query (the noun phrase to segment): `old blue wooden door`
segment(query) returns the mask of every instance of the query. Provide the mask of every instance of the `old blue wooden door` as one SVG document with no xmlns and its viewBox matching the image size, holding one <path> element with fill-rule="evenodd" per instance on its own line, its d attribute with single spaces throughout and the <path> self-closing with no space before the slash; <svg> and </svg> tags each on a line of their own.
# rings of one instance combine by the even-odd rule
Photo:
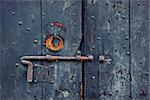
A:
<svg viewBox="0 0 150 100">
<path fill-rule="evenodd" d="M 0 90 L 1 100 L 149 100 L 150 93 L 149 90 L 149 65 L 150 67 L 149 55 L 149 0 L 0 0 L 0 69 L 1 73 Z M 21 63 L 21 57 L 26 56 L 38 56 L 53 55 L 62 57 L 67 56 L 76 57 L 76 55 L 88 55 L 90 54 L 95 58 L 91 61 L 60 61 L 56 60 L 54 61 L 36 60 L 32 61 L 34 67 L 33 70 L 33 78 L 32 82 L 28 82 L 27 77 L 27 66 Z M 45 44 L 47 32 L 50 32 L 50 35 L 60 35 L 64 42 L 64 48 L 58 51 L 48 49 Z"/>
</svg>

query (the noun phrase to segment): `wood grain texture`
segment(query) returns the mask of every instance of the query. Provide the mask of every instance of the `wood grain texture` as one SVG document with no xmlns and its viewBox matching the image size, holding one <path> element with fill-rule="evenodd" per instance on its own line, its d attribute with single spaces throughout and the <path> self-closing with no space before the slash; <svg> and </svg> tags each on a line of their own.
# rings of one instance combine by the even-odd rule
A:
<svg viewBox="0 0 150 100">
<path fill-rule="evenodd" d="M 132 99 L 135 100 L 149 100 L 150 98 L 149 99 L 150 94 L 149 89 L 149 73 L 150 75 L 149 69 L 150 65 L 149 64 L 150 60 L 149 59 L 149 39 L 149 0 L 130 0 L 130 23 L 131 23 L 130 27 L 131 33 L 130 31 L 131 37 L 130 35 L 131 51 L 131 73 L 132 77 L 131 86 Z"/>
<path fill-rule="evenodd" d="M 64 38 L 65 44 L 65 48 L 58 52 L 54 52 L 50 50 L 49 50 L 43 46 L 42 53 L 43 55 L 47 54 L 67 56 L 74 56 L 76 55 L 78 50 L 80 50 L 81 34 L 81 0 L 52 0 L 50 1 L 42 0 L 41 4 L 42 8 L 42 35 L 46 30 L 44 29 L 45 25 L 46 25 L 52 22 L 59 22 L 63 23 L 66 28 L 66 32 L 62 34 L 61 31 L 59 34 Z M 45 70 L 42 74 L 43 76 L 43 93 L 42 91 L 43 100 L 79 100 L 80 98 L 80 88 L 81 74 L 82 70 L 81 69 L 82 67 L 80 62 L 75 62 L 69 61 L 71 62 L 63 61 L 65 62 L 58 61 L 57 62 L 45 63 L 42 64 L 46 65 Z M 49 76 L 44 74 L 44 73 L 48 73 L 48 70 L 50 72 L 49 77 L 46 76 Z"/>
<path fill-rule="evenodd" d="M 87 52 L 92 52 L 95 58 L 95 62 L 94 60 L 93 63 L 85 64 L 84 68 L 85 78 L 85 90 L 85 100 L 126 100 L 130 99 L 130 95 L 129 64 L 129 54 L 128 56 L 129 48 L 129 21 L 128 23 L 129 17 L 129 1 L 127 0 L 121 0 L 117 1 L 111 0 L 88 0 L 86 1 L 85 10 L 85 31 L 84 35 L 85 39 L 84 41 L 85 47 L 84 51 Z M 98 61 L 98 57 L 99 55 L 103 55 L 109 59 L 113 61 L 102 64 Z M 93 49 L 92 51 L 92 47 L 94 47 Z"/>
<path fill-rule="evenodd" d="M 1 20 L 1 48 L 1 76 L 1 100 L 41 100 L 41 95 L 42 91 L 41 87 L 39 83 L 31 84 L 30 85 L 27 83 L 26 74 L 27 69 L 26 66 L 21 65 L 20 62 L 20 56 L 27 55 L 37 55 L 40 48 L 40 45 L 36 44 L 34 44 L 34 40 L 39 36 L 40 28 L 40 2 L 36 0 L 37 1 L 18 1 L 12 0 L 14 1 L 1 1 L 1 15 L 2 13 Z"/>
<path fill-rule="evenodd" d="M 99 50 L 101 51 L 101 46 L 102 41 L 101 37 L 98 44 L 98 38 L 96 38 L 101 36 L 98 36 L 98 17 L 99 19 L 98 12 L 98 6 L 99 6 L 97 2 L 93 4 L 90 0 L 85 0 L 84 4 L 83 4 L 85 8 L 84 7 L 83 13 L 84 11 L 83 27 L 84 25 L 83 34 L 83 50 L 84 54 L 92 54 L 94 56 L 94 60 L 91 62 L 86 62 L 83 64 L 84 72 L 84 99 L 87 100 L 98 100 L 99 86 L 98 88 L 99 81 L 98 77 L 99 73 L 98 60 L 98 48 L 100 48 Z"/>
<path fill-rule="evenodd" d="M 149 89 L 150 89 L 149 85 L 150 79 L 149 75 L 150 73 L 150 62 L 149 58 L 150 56 L 149 52 L 150 48 L 149 21 L 149 13 L 150 15 L 149 6 L 150 2 L 147 0 L 12 0 L 0 0 L 0 73 L 0 92 L 1 100 L 149 100 L 150 93 Z M 28 68 L 20 63 L 20 56 L 29 55 L 46 55 L 46 54 L 66 56 L 74 56 L 78 54 L 86 55 L 91 54 L 94 56 L 94 60 L 90 62 L 59 61 L 54 62 L 36 61 L 33 62 L 34 66 L 34 75 L 33 83 L 28 84 L 26 74 Z M 65 48 L 58 52 L 54 52 L 46 48 L 43 42 L 43 35 L 46 31 L 44 27 L 51 22 L 59 22 L 63 23 L 67 31 L 59 34 L 64 38 Z M 98 61 L 100 55 L 104 55 L 109 61 L 102 63 Z M 81 94 L 81 83 L 82 83 L 84 91 Z"/>
<path fill-rule="evenodd" d="M 99 30 L 99 34 L 101 34 L 101 38 L 103 39 L 103 43 L 101 48 L 103 49 L 103 52 L 99 52 L 99 54 L 103 54 L 110 59 L 110 63 L 109 61 L 104 64 L 99 66 L 99 92 L 100 100 L 130 100 L 130 72 L 129 68 L 130 60 L 129 62 L 130 57 L 129 50 L 129 0 L 110 0 L 104 1 L 106 0 L 102 0 L 100 1 L 99 2 L 99 17 L 100 15 L 99 22 L 99 26 L 100 24 Z"/>
</svg>

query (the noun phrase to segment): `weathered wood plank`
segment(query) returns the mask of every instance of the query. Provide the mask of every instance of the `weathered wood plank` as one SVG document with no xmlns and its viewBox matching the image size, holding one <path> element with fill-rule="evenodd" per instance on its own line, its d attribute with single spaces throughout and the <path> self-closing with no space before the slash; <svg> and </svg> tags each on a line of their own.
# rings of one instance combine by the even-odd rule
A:
<svg viewBox="0 0 150 100">
<path fill-rule="evenodd" d="M 98 35 L 98 20 L 100 16 L 98 16 L 98 6 L 99 6 L 97 2 L 93 2 L 90 0 L 85 0 L 83 4 L 85 8 L 83 10 L 83 14 L 81 15 L 84 15 L 83 20 L 83 25 L 84 23 L 83 30 L 83 50 L 82 50 L 84 54 L 92 54 L 94 56 L 94 60 L 91 62 L 85 62 L 83 67 L 84 69 L 84 99 L 87 100 L 98 100 L 99 86 L 98 88 L 99 81 L 98 77 L 99 73 L 98 60 L 98 47 L 100 52 L 101 52 L 102 43 L 102 39 L 98 37 L 101 37 L 99 36 Z M 99 43 L 97 42 L 99 39 Z"/>
<path fill-rule="evenodd" d="M 1 23 L 2 17 L 2 11 L 1 6 L 2 8 L 2 3 L 0 1 L 0 25 L 2 25 L 2 21 Z M 2 48 L 2 40 L 1 42 L 2 38 L 1 40 L 2 36 L 2 29 L 1 28 L 3 27 L 0 27 L 0 48 Z M 0 49 L 0 64 L 2 64 L 2 49 Z M 2 93 L 2 91 L 1 93 L 2 89 L 1 86 L 2 88 L 2 82 L 0 81 L 0 98 Z M 1 66 L 0 68 L 0 72 L 2 72 Z M 1 73 L 0 76 L 0 80 L 3 79 L 1 77 Z"/>
<path fill-rule="evenodd" d="M 41 95 L 42 91 L 40 83 L 30 84 L 30 87 L 27 82 L 26 75 L 26 66 L 21 65 L 20 62 L 20 56 L 27 55 L 37 55 L 40 50 L 40 45 L 36 44 L 34 44 L 34 40 L 41 34 L 39 34 L 41 26 L 40 25 L 40 3 L 38 0 L 32 1 L 34 0 L 28 1 L 20 1 L 16 0 L 11 1 L 9 0 L 7 1 L 1 1 L 1 28 L 2 30 L 0 34 L 1 34 L 1 63 L 0 65 L 2 74 L 1 75 L 1 94 L 1 100 L 41 100 Z"/>
<path fill-rule="evenodd" d="M 149 73 L 150 75 L 149 66 L 150 68 L 149 61 L 150 63 L 149 56 L 149 35 L 149 0 L 130 0 L 130 31 L 131 37 L 130 35 L 131 53 L 131 78 L 132 76 L 131 87 L 132 99 L 135 100 L 148 100 L 150 99 L 149 84 Z"/>
<path fill-rule="evenodd" d="M 97 100 L 114 100 L 112 99 L 119 100 L 126 100 L 130 99 L 130 95 L 129 64 L 129 54 L 128 56 L 129 48 L 129 37 L 128 39 L 129 33 L 129 21 L 128 23 L 129 17 L 129 8 L 128 10 L 129 5 L 127 4 L 129 4 L 128 0 L 122 0 L 116 1 L 110 0 L 104 1 L 106 0 L 87 0 L 87 3 L 85 11 L 86 12 L 85 17 L 86 17 L 85 26 L 86 26 L 85 31 L 88 33 L 85 33 L 85 39 L 84 41 L 88 41 L 88 43 L 85 47 L 87 49 L 83 50 L 87 52 L 89 51 L 94 53 L 93 54 L 96 60 L 95 60 L 92 65 L 90 62 L 88 67 L 85 63 L 85 71 L 84 69 L 85 75 L 85 99 L 90 100 L 92 99 Z M 99 55 L 103 55 L 112 60 L 111 62 L 107 62 L 103 64 L 99 63 L 97 58 Z M 93 44 L 91 43 L 89 38 L 94 39 Z M 92 76 L 94 73 L 95 78 L 92 80 Z M 92 46 L 96 48 L 92 51 Z"/>
<path fill-rule="evenodd" d="M 98 53 L 103 55 L 103 54 L 109 59 L 111 59 L 109 61 L 102 65 L 99 65 L 99 99 L 102 100 L 130 100 L 130 81 L 129 68 L 130 64 L 129 45 L 129 0 L 101 0 L 97 3 L 99 4 L 99 9 L 98 7 L 99 13 L 99 31 L 98 29 L 99 34 L 103 40 L 102 46 L 103 52 L 100 52 Z"/>
<path fill-rule="evenodd" d="M 2 11 L 1 7 L 3 6 L 1 6 L 2 4 L 0 1 L 0 25 L 2 25 L 2 21 L 1 23 L 2 17 Z M 1 42 L 2 34 L 2 30 L 0 26 L 0 48 L 2 48 L 2 40 Z M 2 49 L 0 49 L 0 64 L 2 64 Z M 2 88 L 1 90 L 2 84 L 1 80 L 0 83 L 0 98 L 1 96 L 2 92 L 1 94 Z M 1 66 L 0 68 L 0 72 L 2 72 Z M 0 75 L 0 81 L 1 79 L 1 73 Z"/>
<path fill-rule="evenodd" d="M 59 22 L 63 23 L 66 28 L 66 32 L 62 33 L 57 33 L 59 34 L 63 37 L 65 42 L 65 46 L 64 49 L 58 52 L 53 52 L 49 50 L 46 49 L 44 45 L 42 48 L 43 48 L 42 53 L 43 55 L 47 54 L 58 55 L 74 56 L 77 52 L 80 46 L 81 38 L 81 0 L 49 0 L 51 1 L 42 0 L 42 26 L 43 27 L 42 34 L 47 30 L 44 29 L 45 25 L 50 24 L 50 22 Z M 43 72 L 43 100 L 49 100 L 47 99 L 54 100 L 79 100 L 80 98 L 80 91 L 81 71 L 83 70 L 80 70 L 81 68 L 82 67 L 80 62 L 70 62 L 64 61 L 66 62 L 59 62 L 43 63 L 45 66 L 45 72 Z M 48 73 L 48 70 L 50 74 L 49 75 L 45 75 L 44 73 Z"/>
</svg>

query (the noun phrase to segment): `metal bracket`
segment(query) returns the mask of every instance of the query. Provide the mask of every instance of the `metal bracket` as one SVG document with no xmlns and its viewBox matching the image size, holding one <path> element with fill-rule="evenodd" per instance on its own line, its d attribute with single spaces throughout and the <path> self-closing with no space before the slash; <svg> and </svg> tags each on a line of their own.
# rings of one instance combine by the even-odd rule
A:
<svg viewBox="0 0 150 100">
<path fill-rule="evenodd" d="M 44 56 L 25 56 L 21 57 L 21 63 L 27 65 L 28 66 L 27 71 L 27 80 L 28 82 L 32 82 L 33 78 L 33 67 L 34 67 L 31 61 L 32 60 L 38 60 L 51 61 L 55 61 L 59 60 L 64 61 L 90 61 L 94 59 L 95 58 L 91 55 L 85 56 L 76 55 L 78 56 L 57 56 L 48 55 Z"/>
</svg>

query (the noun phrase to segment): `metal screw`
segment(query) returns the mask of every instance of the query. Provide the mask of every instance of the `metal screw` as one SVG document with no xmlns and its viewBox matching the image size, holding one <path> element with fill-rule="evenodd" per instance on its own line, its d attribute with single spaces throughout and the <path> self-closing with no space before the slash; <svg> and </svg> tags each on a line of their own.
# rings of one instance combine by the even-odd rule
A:
<svg viewBox="0 0 150 100">
<path fill-rule="evenodd" d="M 28 26 L 27 31 L 30 31 L 30 27 L 29 28 Z"/>
<path fill-rule="evenodd" d="M 12 44 L 14 47 L 15 43 L 15 42 L 13 42 Z"/>
<path fill-rule="evenodd" d="M 54 84 L 54 81 L 49 82 L 52 84 Z"/>
<path fill-rule="evenodd" d="M 51 23 L 49 24 L 52 26 L 55 24 Z"/>
<path fill-rule="evenodd" d="M 142 60 L 138 63 L 142 64 L 144 62 Z"/>
<path fill-rule="evenodd" d="M 22 21 L 19 21 L 19 25 L 22 25 Z"/>
<path fill-rule="evenodd" d="M 106 59 L 108 65 L 110 65 L 112 61 L 112 59 Z"/>
<path fill-rule="evenodd" d="M 77 23 L 74 23 L 74 26 L 77 26 Z"/>
<path fill-rule="evenodd" d="M 91 15 L 91 19 L 94 19 L 96 17 L 92 16 Z"/>
<path fill-rule="evenodd" d="M 109 5 L 109 3 L 107 2 L 104 4 Z"/>
<path fill-rule="evenodd" d="M 54 68 L 54 65 L 51 65 L 51 68 Z"/>
<path fill-rule="evenodd" d="M 43 38 L 46 38 L 46 35 L 43 35 Z"/>
<path fill-rule="evenodd" d="M 92 79 L 95 79 L 95 76 L 92 76 Z"/>
<path fill-rule="evenodd" d="M 100 37 L 97 37 L 97 40 L 100 40 Z"/>
<path fill-rule="evenodd" d="M 79 51 L 78 49 L 77 54 L 80 55 L 81 53 L 80 49 Z"/>
<path fill-rule="evenodd" d="M 121 17 L 124 19 L 127 17 L 123 16 Z"/>
<path fill-rule="evenodd" d="M 15 74 L 10 74 L 11 77 L 15 76 L 13 75 Z"/>
<path fill-rule="evenodd" d="M 20 66 L 18 65 L 20 64 L 16 63 L 16 67 Z"/>
<path fill-rule="evenodd" d="M 36 39 L 35 38 L 34 43 L 38 43 L 38 40 Z"/>
<path fill-rule="evenodd" d="M 128 55 L 130 55 L 130 52 L 125 53 Z"/>
<path fill-rule="evenodd" d="M 29 95 L 31 91 L 29 90 L 27 90 L 27 92 Z"/>
<path fill-rule="evenodd" d="M 126 40 L 130 39 L 129 38 L 129 36 L 126 36 Z"/>
<path fill-rule="evenodd" d="M 77 43 L 73 43 L 73 46 L 77 45 L 75 44 Z"/>
<path fill-rule="evenodd" d="M 123 48 L 126 48 L 128 46 L 124 45 L 123 44 Z"/>
<path fill-rule="evenodd" d="M 12 15 L 15 15 L 15 12 L 12 12 Z"/>
<path fill-rule="evenodd" d="M 37 83 L 37 80 L 34 80 L 34 83 Z"/>
<path fill-rule="evenodd" d="M 44 93 L 46 90 L 47 89 L 43 89 Z"/>
<path fill-rule="evenodd" d="M 93 49 L 96 47 L 93 45 L 92 48 Z"/>
<path fill-rule="evenodd" d="M 137 34 L 140 34 L 142 32 L 138 31 Z"/>
<path fill-rule="evenodd" d="M 137 5 L 140 6 L 140 2 L 139 1 Z"/>
</svg>

